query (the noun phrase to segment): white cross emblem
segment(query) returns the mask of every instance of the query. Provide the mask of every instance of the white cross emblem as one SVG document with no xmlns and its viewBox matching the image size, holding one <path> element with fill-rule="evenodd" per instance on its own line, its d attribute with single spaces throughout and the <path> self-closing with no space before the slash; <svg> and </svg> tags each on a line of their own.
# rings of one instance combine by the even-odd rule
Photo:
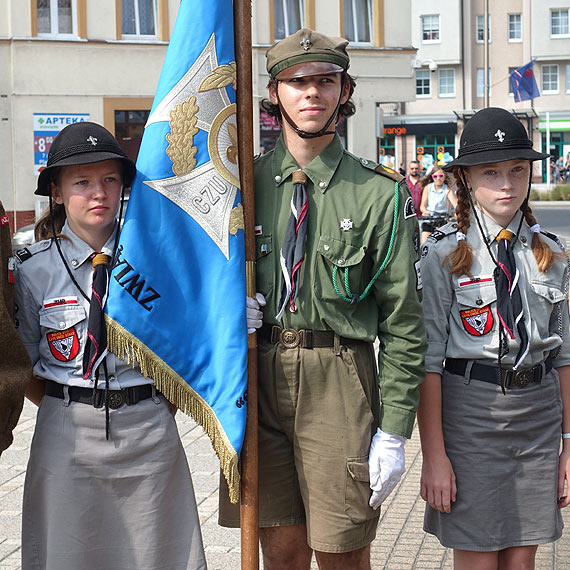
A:
<svg viewBox="0 0 570 570">
<path fill-rule="evenodd" d="M 97 144 L 97 141 L 98 139 L 92 136 L 91 136 L 86 139 L 86 140 L 92 144 L 94 146 L 98 145 Z"/>
<path fill-rule="evenodd" d="M 494 136 L 498 138 L 499 142 L 503 143 L 506 133 L 501 131 L 502 130 L 498 129 Z"/>
<path fill-rule="evenodd" d="M 340 228 L 344 231 L 350 231 L 353 227 L 353 222 L 349 218 L 345 218 L 340 221 Z"/>
<path fill-rule="evenodd" d="M 312 46 L 312 42 L 310 39 L 304 38 L 299 43 L 300 47 L 301 45 L 305 51 L 308 51 L 311 46 Z"/>
</svg>

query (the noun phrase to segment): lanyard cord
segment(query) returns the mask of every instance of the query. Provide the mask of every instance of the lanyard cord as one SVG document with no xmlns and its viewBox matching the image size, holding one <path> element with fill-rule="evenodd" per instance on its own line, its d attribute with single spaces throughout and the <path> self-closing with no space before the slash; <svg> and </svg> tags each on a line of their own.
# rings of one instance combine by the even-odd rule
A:
<svg viewBox="0 0 570 570">
<path fill-rule="evenodd" d="M 387 265 L 391 256 L 396 234 L 398 218 L 399 195 L 398 188 L 398 184 L 396 181 L 394 185 L 395 190 L 394 207 L 392 229 L 387 253 L 381 265 L 376 273 L 366 287 L 361 295 L 356 294 L 351 292 L 349 281 L 349 266 L 344 269 L 344 285 L 346 296 L 341 292 L 338 283 L 337 276 L 339 267 L 335 264 L 332 271 L 332 280 L 335 291 L 339 297 L 344 301 L 354 305 L 368 296 L 373 285 Z"/>
</svg>

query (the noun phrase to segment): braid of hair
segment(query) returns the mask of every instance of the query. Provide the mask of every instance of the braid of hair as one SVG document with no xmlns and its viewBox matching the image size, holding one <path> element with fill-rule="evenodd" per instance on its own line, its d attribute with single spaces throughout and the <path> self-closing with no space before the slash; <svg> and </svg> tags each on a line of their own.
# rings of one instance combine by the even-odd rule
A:
<svg viewBox="0 0 570 570">
<path fill-rule="evenodd" d="M 550 248 L 538 232 L 533 232 L 531 247 L 538 266 L 539 271 L 543 273 L 550 269 L 558 256 Z M 523 211 L 523 214 L 528 225 L 531 226 L 538 224 L 529 204 L 527 202 L 526 207 Z"/>
<path fill-rule="evenodd" d="M 466 240 L 459 240 L 456 247 L 446 258 L 443 262 L 448 264 L 451 274 L 458 276 L 465 275 L 472 277 L 470 270 L 473 262 L 473 254 L 471 246 Z M 455 210 L 455 214 L 457 221 L 458 231 L 466 235 L 470 225 L 470 215 L 471 205 L 468 196 L 468 192 L 459 173 L 454 168 L 454 175 L 456 180 L 457 190 L 457 206 Z"/>
</svg>

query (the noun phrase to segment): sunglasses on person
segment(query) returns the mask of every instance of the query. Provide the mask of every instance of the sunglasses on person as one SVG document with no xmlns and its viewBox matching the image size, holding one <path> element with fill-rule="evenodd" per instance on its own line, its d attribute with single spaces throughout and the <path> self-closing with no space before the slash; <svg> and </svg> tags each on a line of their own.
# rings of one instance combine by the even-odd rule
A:
<svg viewBox="0 0 570 570">
<path fill-rule="evenodd" d="M 437 178 L 444 178 L 445 175 L 443 174 L 436 174 L 432 175 L 432 178 L 436 179 Z"/>
</svg>

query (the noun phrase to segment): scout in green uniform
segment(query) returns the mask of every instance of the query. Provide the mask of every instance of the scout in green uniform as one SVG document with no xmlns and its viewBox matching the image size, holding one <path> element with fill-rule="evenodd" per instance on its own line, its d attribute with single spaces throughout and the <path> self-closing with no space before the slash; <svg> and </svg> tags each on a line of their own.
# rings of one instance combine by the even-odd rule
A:
<svg viewBox="0 0 570 570">
<path fill-rule="evenodd" d="M 309 569 L 313 550 L 321 569 L 351 568 L 370 569 L 370 542 L 375 538 L 380 506 L 404 472 L 404 441 L 411 435 L 418 399 L 417 388 L 422 378 L 425 343 L 421 306 L 419 302 L 418 227 L 409 191 L 401 175 L 344 151 L 334 126 L 339 116 L 349 116 L 356 110 L 350 99 L 355 83 L 348 73 L 347 41 L 303 29 L 267 50 L 270 100 L 264 104 L 281 122 L 284 130 L 275 148 L 255 162 L 257 265 L 258 300 L 248 299 L 249 328 L 259 328 L 260 536 L 266 570 Z M 235 525 L 236 519 L 223 503 L 219 514 L 222 524 Z M 381 343 L 377 369 L 372 345 L 377 337 Z"/>
</svg>

